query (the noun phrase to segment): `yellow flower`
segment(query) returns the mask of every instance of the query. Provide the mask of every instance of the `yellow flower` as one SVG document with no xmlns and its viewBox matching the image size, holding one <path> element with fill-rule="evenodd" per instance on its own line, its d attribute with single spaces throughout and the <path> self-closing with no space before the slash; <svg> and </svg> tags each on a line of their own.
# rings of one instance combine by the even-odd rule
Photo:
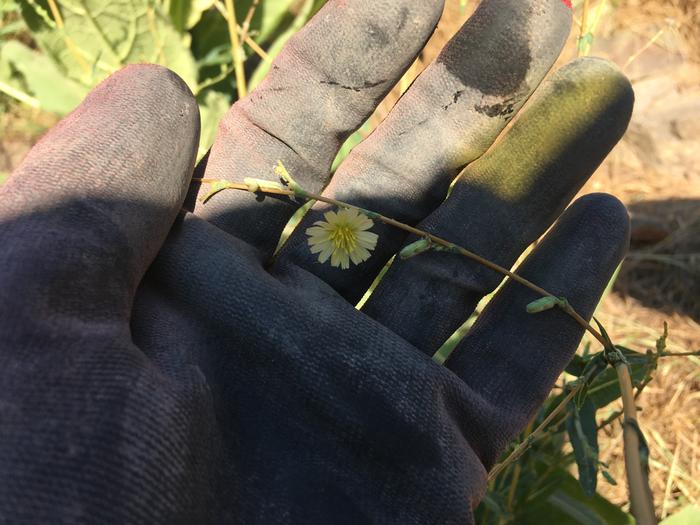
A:
<svg viewBox="0 0 700 525">
<path fill-rule="evenodd" d="M 367 216 L 354 209 L 341 209 L 337 212 L 330 211 L 324 214 L 326 221 L 316 221 L 313 227 L 307 228 L 306 233 L 309 237 L 308 242 L 312 253 L 319 254 L 318 261 L 323 264 L 330 258 L 332 266 L 348 269 L 351 261 L 356 265 L 370 258 L 370 251 L 376 247 L 378 235 L 367 231 L 375 224 Z"/>
</svg>

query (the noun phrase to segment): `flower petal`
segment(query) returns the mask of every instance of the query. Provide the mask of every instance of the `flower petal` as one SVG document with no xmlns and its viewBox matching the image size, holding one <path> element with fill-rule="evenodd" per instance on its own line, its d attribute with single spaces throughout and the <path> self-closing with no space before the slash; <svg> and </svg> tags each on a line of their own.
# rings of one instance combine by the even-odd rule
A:
<svg viewBox="0 0 700 525">
<path fill-rule="evenodd" d="M 332 251 L 334 248 L 333 244 L 331 242 L 323 241 L 310 246 L 310 249 L 311 253 L 318 253 L 324 250 L 329 249 Z"/>
<path fill-rule="evenodd" d="M 361 231 L 367 230 L 374 226 L 374 222 L 365 216 L 363 220 L 357 224 L 357 229 Z"/>
<path fill-rule="evenodd" d="M 306 230 L 306 234 L 311 237 L 316 238 L 329 238 L 329 232 L 319 227 L 311 227 Z"/>
<path fill-rule="evenodd" d="M 357 245 L 370 250 L 372 250 L 375 248 L 378 240 L 378 235 L 374 233 L 370 232 L 357 232 Z"/>
<path fill-rule="evenodd" d="M 365 248 L 358 247 L 350 253 L 349 256 L 353 263 L 353 264 L 357 265 L 364 261 L 368 258 L 370 254 Z"/>
<path fill-rule="evenodd" d="M 324 216 L 328 224 L 331 225 L 335 224 L 337 221 L 338 215 L 333 211 L 329 211 L 324 214 Z"/>
</svg>

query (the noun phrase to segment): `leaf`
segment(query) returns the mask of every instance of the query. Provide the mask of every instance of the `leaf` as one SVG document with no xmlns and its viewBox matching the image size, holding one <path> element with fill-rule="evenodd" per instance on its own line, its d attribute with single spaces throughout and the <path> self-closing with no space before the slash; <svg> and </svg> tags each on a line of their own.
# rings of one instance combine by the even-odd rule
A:
<svg viewBox="0 0 700 525">
<path fill-rule="evenodd" d="M 12 40 L 3 44 L 0 50 L 0 62 L 5 62 L 20 75 L 26 89 L 30 94 L 38 100 L 42 109 L 62 115 L 69 112 L 80 103 L 87 93 L 87 88 L 63 75 L 54 62 L 44 55 L 34 51 L 18 41 Z M 10 78 L 2 80 L 12 83 Z"/>
<path fill-rule="evenodd" d="M 156 63 L 172 69 L 194 90 L 197 78 L 195 63 L 189 51 L 190 38 L 188 34 L 181 35 L 158 5 L 148 0 L 63 0 L 60 4 L 64 30 L 54 27 L 30 5 L 39 0 L 21 0 L 25 19 L 32 29 L 33 36 L 41 48 L 57 65 L 64 74 L 91 87 L 103 78 L 129 63 Z"/>
<path fill-rule="evenodd" d="M 187 24 L 192 8 L 192 0 L 169 0 L 168 11 L 171 20 L 174 26 L 178 31 L 182 32 L 187 29 Z"/>
<path fill-rule="evenodd" d="M 21 11 L 22 17 L 32 33 L 38 32 L 47 28 L 51 28 L 55 29 L 56 25 L 49 13 L 49 9 L 46 0 L 19 0 L 19 6 Z"/>
<path fill-rule="evenodd" d="M 579 380 L 584 382 L 583 386 L 580 391 L 576 394 L 575 399 L 576 405 L 580 408 L 587 397 L 590 386 L 601 373 L 608 369 L 608 365 L 605 352 L 603 351 L 589 357 L 585 365 Z"/>
<path fill-rule="evenodd" d="M 605 470 L 602 470 L 601 473 L 606 481 L 611 485 L 616 486 L 618 484 L 615 478 L 611 475 L 609 471 Z"/>
<path fill-rule="evenodd" d="M 596 323 L 601 334 L 604 340 L 606 345 L 606 349 L 611 349 L 615 348 L 615 346 L 609 336 L 606 330 L 602 324 L 594 317 L 593 318 L 594 322 Z"/>
<path fill-rule="evenodd" d="M 689 505 L 684 508 L 675 514 L 663 520 L 659 525 L 697 525 L 700 521 L 700 507 L 692 505 Z"/>
<path fill-rule="evenodd" d="M 19 4 L 13 0 L 3 0 L 2 4 L 0 4 L 0 14 L 1 14 L 18 11 L 19 9 Z"/>
<path fill-rule="evenodd" d="M 597 408 L 602 408 L 621 396 L 621 393 L 616 371 L 612 368 L 607 368 L 593 380 L 588 390 L 588 396 Z M 618 350 L 624 355 L 629 364 L 632 381 L 634 386 L 639 386 L 652 371 L 656 368 L 657 362 L 657 356 L 648 353 L 644 354 L 628 349 L 624 347 L 618 346 Z"/>
<path fill-rule="evenodd" d="M 169 0 L 167 9 L 174 27 L 181 32 L 189 30 L 199 22 L 203 13 L 214 5 L 215 0 Z"/>
<path fill-rule="evenodd" d="M 596 493 L 598 464 L 598 447 L 596 418 L 596 407 L 588 397 L 583 403 L 579 409 L 575 403 L 569 403 L 570 416 L 567 420 L 567 430 L 574 452 L 579 474 L 579 481 L 586 495 L 592 496 Z"/>
<path fill-rule="evenodd" d="M 565 372 L 576 377 L 580 377 L 583 373 L 587 362 L 583 357 L 575 353 L 571 360 L 567 365 L 565 369 Z"/>
<path fill-rule="evenodd" d="M 355 147 L 360 144 L 371 131 L 371 125 L 369 121 L 366 121 L 360 129 L 351 134 L 349 138 L 344 143 L 338 152 L 330 170 L 334 173 L 340 165 Z"/>
<path fill-rule="evenodd" d="M 558 469 L 549 476 L 558 478 L 557 489 L 547 495 L 546 499 L 530 500 L 523 507 L 523 513 L 516 516 L 515 524 L 523 525 L 540 525 L 544 523 L 575 525 L 634 525 L 634 518 L 598 494 L 591 497 L 587 496 L 575 478 L 562 469 Z"/>
<path fill-rule="evenodd" d="M 194 56 L 198 61 L 205 57 L 215 49 L 220 48 L 226 48 L 226 54 L 229 64 L 232 60 L 230 43 L 227 25 L 225 20 L 219 12 L 215 10 L 208 10 L 202 14 L 200 21 L 191 30 L 192 38 L 191 48 Z M 220 54 L 224 55 L 223 50 Z"/>
<path fill-rule="evenodd" d="M 203 14 L 208 10 L 215 4 L 215 0 L 192 0 L 192 7 L 186 25 L 186 29 L 190 29 L 194 27 L 200 20 Z"/>
<path fill-rule="evenodd" d="M 292 23 L 273 43 L 267 51 L 271 61 L 275 58 L 290 38 L 303 27 L 306 22 L 312 17 L 325 2 L 325 0 L 305 0 L 298 12 Z M 260 83 L 267 74 L 272 63 L 263 61 L 258 67 L 251 76 L 249 83 L 249 89 L 252 90 Z"/>
<path fill-rule="evenodd" d="M 230 107 L 230 101 L 228 96 L 219 92 L 210 90 L 202 94 L 198 95 L 197 99 L 199 104 L 201 122 L 200 143 L 198 153 L 198 159 L 202 157 L 211 146 L 215 139 L 218 127 L 218 123 Z"/>
<path fill-rule="evenodd" d="M 221 192 L 229 188 L 229 182 L 224 180 L 216 180 L 218 181 L 211 182 L 209 186 L 209 192 L 200 199 L 204 203 L 208 202 L 212 197 Z"/>
</svg>

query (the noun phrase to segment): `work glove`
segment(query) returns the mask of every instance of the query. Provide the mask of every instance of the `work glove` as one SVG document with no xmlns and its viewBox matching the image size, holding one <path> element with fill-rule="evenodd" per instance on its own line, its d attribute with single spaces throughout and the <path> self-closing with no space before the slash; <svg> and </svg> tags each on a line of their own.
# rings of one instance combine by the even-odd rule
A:
<svg viewBox="0 0 700 525">
<path fill-rule="evenodd" d="M 131 65 L 107 78 L 37 144 L 0 191 L 0 523 L 469 524 L 486 487 L 486 476 L 506 446 L 533 417 L 581 340 L 583 328 L 559 308 L 530 316 L 525 307 L 540 296 L 517 282 L 505 281 L 444 365 L 433 360 L 434 353 L 501 281 L 503 276 L 454 252 L 431 250 L 406 260 L 397 257 L 359 309 L 355 307 L 393 255 L 420 237 L 324 203 L 315 204 L 276 254 L 282 229 L 305 200 L 229 189 L 201 202 L 213 187 L 192 177 L 242 182 L 249 177 L 279 182 L 274 170 L 279 160 L 302 188 L 372 210 L 439 236 L 508 268 L 553 224 L 516 272 L 590 316 L 628 244 L 628 217 L 621 203 L 608 194 L 587 195 L 563 210 L 623 134 L 634 104 L 630 84 L 616 67 L 600 59 L 577 59 L 554 73 L 529 100 L 558 57 L 570 31 L 571 7 L 567 0 L 485 0 L 374 131 L 330 176 L 332 162 L 345 139 L 363 124 L 420 53 L 442 14 L 440 0 L 330 0 L 276 58 L 267 79 L 223 117 L 214 147 L 194 169 L 199 132 L 198 104 L 174 73 L 154 65 Z M 345 227 L 351 243 L 333 244 L 333 228 Z"/>
</svg>

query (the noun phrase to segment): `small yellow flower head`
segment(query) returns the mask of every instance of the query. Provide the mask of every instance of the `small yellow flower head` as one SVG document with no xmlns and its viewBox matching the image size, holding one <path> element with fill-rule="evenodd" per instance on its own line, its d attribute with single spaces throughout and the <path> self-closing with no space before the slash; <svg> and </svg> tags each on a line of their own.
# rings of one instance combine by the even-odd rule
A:
<svg viewBox="0 0 700 525">
<path fill-rule="evenodd" d="M 314 226 L 307 229 L 305 233 L 309 236 L 308 243 L 313 254 L 319 253 L 318 261 L 324 263 L 330 258 L 332 266 L 348 269 L 351 261 L 356 265 L 370 258 L 370 251 L 376 247 L 378 235 L 368 231 L 374 224 L 372 220 L 365 215 L 354 209 L 341 209 L 337 212 L 331 211 L 324 214 L 326 221 L 316 221 Z"/>
</svg>

